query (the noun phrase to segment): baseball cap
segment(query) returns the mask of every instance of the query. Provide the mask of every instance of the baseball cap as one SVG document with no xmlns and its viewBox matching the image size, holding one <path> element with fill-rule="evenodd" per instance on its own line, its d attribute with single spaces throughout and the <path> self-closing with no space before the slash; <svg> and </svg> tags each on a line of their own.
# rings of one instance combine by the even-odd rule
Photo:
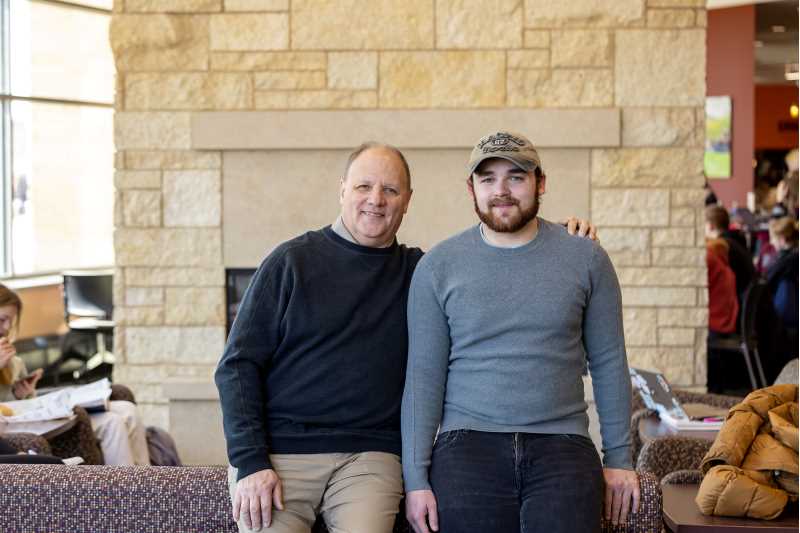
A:
<svg viewBox="0 0 800 533">
<path fill-rule="evenodd" d="M 537 168 L 541 168 L 541 161 L 537 152 L 530 141 L 522 135 L 506 131 L 497 131 L 482 137 L 472 150 L 468 166 L 470 176 L 484 160 L 492 158 L 500 158 L 508 160 L 524 171 L 530 172 Z"/>
</svg>

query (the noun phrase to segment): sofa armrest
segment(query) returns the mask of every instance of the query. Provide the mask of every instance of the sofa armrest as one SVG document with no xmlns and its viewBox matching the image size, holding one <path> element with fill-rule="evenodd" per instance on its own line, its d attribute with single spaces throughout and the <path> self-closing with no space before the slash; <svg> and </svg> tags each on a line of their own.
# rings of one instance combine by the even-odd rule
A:
<svg viewBox="0 0 800 533">
<path fill-rule="evenodd" d="M 59 465 L 0 465 L 0 529 L 7 531 L 93 533 L 100 531 L 127 531 L 141 533 L 161 533 L 167 531 L 180 531 L 186 533 L 224 532 L 237 533 L 237 528 L 231 517 L 226 467 L 87 466 L 71 467 Z"/>
<path fill-rule="evenodd" d="M 648 472 L 638 472 L 640 483 L 640 505 L 637 513 L 630 514 L 626 523 L 615 525 L 610 522 L 602 521 L 602 533 L 659 533 L 662 528 L 662 495 L 660 486 L 655 476 Z"/>
</svg>

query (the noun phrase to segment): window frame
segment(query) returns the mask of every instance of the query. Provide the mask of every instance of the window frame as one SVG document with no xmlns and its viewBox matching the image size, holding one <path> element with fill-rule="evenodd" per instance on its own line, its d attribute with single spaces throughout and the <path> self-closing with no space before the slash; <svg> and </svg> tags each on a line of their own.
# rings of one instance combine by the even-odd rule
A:
<svg viewBox="0 0 800 533">
<path fill-rule="evenodd" d="M 0 279 L 12 279 L 16 277 L 28 278 L 54 274 L 54 271 L 36 271 L 31 273 L 19 274 L 13 271 L 12 210 L 13 151 L 13 137 L 11 115 L 12 104 L 16 101 L 86 107 L 114 108 L 114 103 L 87 100 L 30 96 L 14 94 L 12 90 L 11 47 L 11 2 L 20 0 L 0 0 L 0 65 L 0 240 Z M 59 7 L 104 14 L 110 17 L 113 9 L 86 5 L 63 0 L 24 0 L 30 3 L 47 4 Z M 91 268 L 106 268 L 112 265 L 97 265 Z"/>
</svg>

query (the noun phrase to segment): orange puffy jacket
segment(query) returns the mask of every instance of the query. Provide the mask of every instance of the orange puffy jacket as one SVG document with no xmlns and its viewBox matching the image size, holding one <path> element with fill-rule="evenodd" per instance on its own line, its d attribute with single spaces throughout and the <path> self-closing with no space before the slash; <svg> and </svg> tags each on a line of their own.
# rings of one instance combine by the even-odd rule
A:
<svg viewBox="0 0 800 533">
<path fill-rule="evenodd" d="M 790 499 L 796 502 L 798 495 L 798 385 L 786 384 L 769 387 L 752 392 L 742 402 L 731 408 L 713 445 L 702 461 L 701 468 L 705 474 L 695 501 L 702 513 L 707 515 L 736 516 L 769 519 L 779 516 Z"/>
</svg>

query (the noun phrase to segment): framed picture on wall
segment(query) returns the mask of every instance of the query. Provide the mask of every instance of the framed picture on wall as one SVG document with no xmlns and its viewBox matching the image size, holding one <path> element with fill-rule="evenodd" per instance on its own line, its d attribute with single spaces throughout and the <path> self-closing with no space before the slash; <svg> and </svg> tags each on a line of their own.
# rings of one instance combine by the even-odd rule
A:
<svg viewBox="0 0 800 533">
<path fill-rule="evenodd" d="M 732 101 L 730 96 L 711 96 L 706 98 L 705 110 L 706 118 L 706 133 L 704 161 L 704 169 L 706 177 L 710 179 L 730 178 L 732 174 L 731 161 Z"/>
</svg>

